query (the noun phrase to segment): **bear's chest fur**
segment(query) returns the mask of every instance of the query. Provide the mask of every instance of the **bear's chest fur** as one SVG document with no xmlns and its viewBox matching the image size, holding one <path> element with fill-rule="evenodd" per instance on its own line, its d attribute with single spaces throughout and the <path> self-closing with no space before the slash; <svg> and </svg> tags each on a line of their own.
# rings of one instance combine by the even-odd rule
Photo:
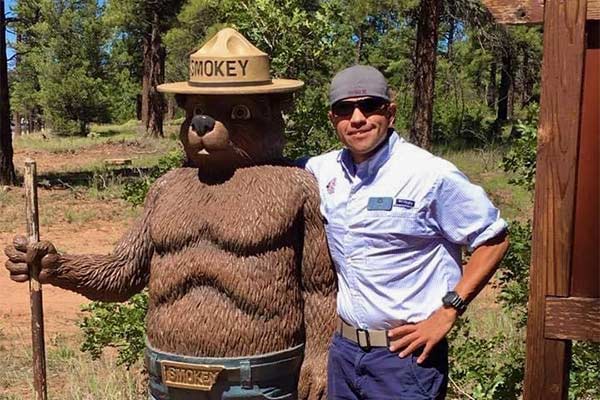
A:
<svg viewBox="0 0 600 400">
<path fill-rule="evenodd" d="M 289 242 L 291 236 L 303 234 L 298 232 L 299 215 L 305 200 L 302 171 L 292 167 L 260 166 L 240 169 L 225 183 L 210 185 L 203 183 L 198 177 L 196 168 L 183 168 L 172 172 L 161 188 L 150 221 L 150 233 L 155 251 L 160 255 L 174 252 L 201 242 L 209 243 L 220 248 L 240 255 L 264 252 L 280 245 L 282 241 Z"/>
</svg>

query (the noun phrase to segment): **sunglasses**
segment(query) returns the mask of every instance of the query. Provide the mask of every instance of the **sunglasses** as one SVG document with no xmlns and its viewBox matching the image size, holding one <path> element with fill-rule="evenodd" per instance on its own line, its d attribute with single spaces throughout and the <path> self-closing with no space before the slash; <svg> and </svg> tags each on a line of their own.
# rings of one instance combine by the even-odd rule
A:
<svg viewBox="0 0 600 400">
<path fill-rule="evenodd" d="M 372 114 L 381 110 L 386 107 L 389 103 L 387 100 L 381 98 L 371 97 L 355 101 L 339 101 L 331 106 L 331 110 L 334 115 L 340 117 L 346 117 L 351 116 L 357 107 L 364 115 Z"/>
</svg>

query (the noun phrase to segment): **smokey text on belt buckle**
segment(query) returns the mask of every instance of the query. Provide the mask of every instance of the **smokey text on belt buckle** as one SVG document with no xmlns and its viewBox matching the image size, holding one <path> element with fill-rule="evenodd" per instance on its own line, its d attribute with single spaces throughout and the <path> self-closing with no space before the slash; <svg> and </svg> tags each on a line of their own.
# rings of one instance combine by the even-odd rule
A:
<svg viewBox="0 0 600 400">
<path fill-rule="evenodd" d="M 164 385 L 171 387 L 189 389 L 194 390 L 207 391 L 211 390 L 224 366 L 216 365 L 203 365 L 184 363 L 165 360 L 160 360 Z"/>
</svg>

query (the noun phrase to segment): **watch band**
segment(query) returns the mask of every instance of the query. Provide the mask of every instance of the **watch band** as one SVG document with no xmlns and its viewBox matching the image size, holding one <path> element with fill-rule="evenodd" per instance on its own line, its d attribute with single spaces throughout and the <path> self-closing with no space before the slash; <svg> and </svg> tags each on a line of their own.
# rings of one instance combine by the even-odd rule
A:
<svg viewBox="0 0 600 400">
<path fill-rule="evenodd" d="M 442 299 L 444 306 L 452 307 L 458 311 L 459 315 L 463 314 L 467 308 L 467 303 L 454 291 L 448 291 Z"/>
</svg>

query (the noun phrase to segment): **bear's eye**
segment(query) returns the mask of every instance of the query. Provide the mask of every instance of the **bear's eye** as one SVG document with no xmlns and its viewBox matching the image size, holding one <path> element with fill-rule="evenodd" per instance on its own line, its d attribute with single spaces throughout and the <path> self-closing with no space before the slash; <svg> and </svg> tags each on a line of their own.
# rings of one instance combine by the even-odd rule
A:
<svg viewBox="0 0 600 400">
<path fill-rule="evenodd" d="M 238 104 L 238 105 L 233 106 L 231 113 L 231 119 L 234 120 L 246 120 L 250 119 L 252 115 L 250 110 L 247 106 L 242 104 Z"/>
<path fill-rule="evenodd" d="M 197 115 L 201 115 L 203 114 L 202 109 L 198 106 L 197 105 L 194 109 L 194 116 Z"/>
</svg>

